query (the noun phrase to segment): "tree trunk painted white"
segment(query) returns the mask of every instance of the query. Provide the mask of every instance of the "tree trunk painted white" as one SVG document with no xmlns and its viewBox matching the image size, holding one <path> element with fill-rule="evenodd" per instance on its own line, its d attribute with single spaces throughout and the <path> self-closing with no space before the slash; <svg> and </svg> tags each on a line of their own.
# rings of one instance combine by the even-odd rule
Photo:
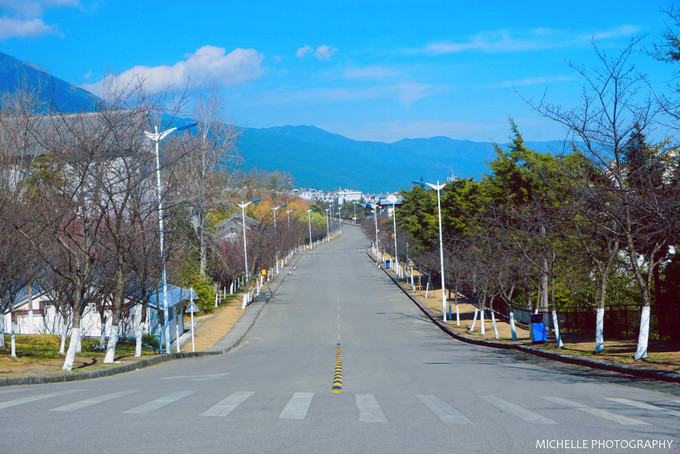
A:
<svg viewBox="0 0 680 454">
<path fill-rule="evenodd" d="M 105 318 L 104 320 L 101 324 L 100 333 L 100 340 L 99 345 L 101 349 L 105 349 L 104 348 L 106 344 L 106 325 Z"/>
<path fill-rule="evenodd" d="M 5 320 L 5 316 L 6 315 L 1 312 L 0 313 L 0 348 L 5 348 Z"/>
<path fill-rule="evenodd" d="M 642 307 L 640 324 L 639 335 L 635 357 L 636 360 L 648 357 L 647 356 L 648 342 L 649 338 L 650 316 L 650 308 L 651 307 L 647 306 Z"/>
<path fill-rule="evenodd" d="M 82 340 L 80 334 L 79 335 L 77 341 L 76 348 L 76 352 L 78 353 L 82 352 Z"/>
<path fill-rule="evenodd" d="M 34 329 L 34 319 L 33 302 L 32 291 L 32 287 L 29 283 L 28 290 L 28 334 L 35 334 Z"/>
<path fill-rule="evenodd" d="M 483 336 L 484 335 L 486 334 L 485 327 L 485 310 L 481 309 L 483 310 L 478 311 L 480 312 L 480 332 Z"/>
<path fill-rule="evenodd" d="M 509 319 L 511 330 L 512 336 L 512 340 L 515 341 L 517 340 L 516 326 L 515 325 L 514 312 L 511 310 L 509 314 Z"/>
<path fill-rule="evenodd" d="M 11 327 L 11 334 L 10 338 L 11 350 L 11 357 L 16 359 L 16 352 L 15 331 L 15 324 L 16 323 L 12 322 Z"/>
<path fill-rule="evenodd" d="M 456 315 L 456 326 L 460 326 L 460 319 L 459 308 L 457 302 L 455 303 Z M 456 299 L 457 301 L 457 296 Z"/>
<path fill-rule="evenodd" d="M 430 283 L 428 278 L 428 281 L 426 285 L 425 298 L 429 297 L 428 296 L 429 289 Z"/>
<path fill-rule="evenodd" d="M 596 342 L 595 351 L 600 352 L 604 351 L 604 335 L 603 333 L 605 308 L 598 308 L 596 318 Z"/>
<path fill-rule="evenodd" d="M 176 330 L 176 352 L 179 353 L 181 352 L 180 337 L 180 329 L 179 316 L 180 318 L 179 310 L 176 311 L 176 316 L 175 320 L 176 320 L 175 324 Z"/>
<path fill-rule="evenodd" d="M 103 362 L 107 364 L 110 364 L 114 362 L 115 352 L 117 342 L 118 338 L 118 325 L 111 325 L 111 331 L 106 349 L 106 353 Z"/>
<path fill-rule="evenodd" d="M 469 330 L 472 332 L 474 331 L 476 322 L 477 320 L 478 313 L 478 309 L 476 308 L 475 307 L 474 312 L 473 321 L 471 326 Z"/>
<path fill-rule="evenodd" d="M 244 310 L 248 304 L 249 292 L 247 291 L 245 291 L 243 295 L 242 310 Z"/>
<path fill-rule="evenodd" d="M 142 324 L 140 320 L 136 320 L 135 333 L 135 338 L 136 342 L 135 349 L 135 357 L 141 357 L 142 349 L 143 332 L 142 328 Z M 138 318 L 140 317 L 135 317 Z"/>
<path fill-rule="evenodd" d="M 554 309 L 552 312 L 552 316 L 554 329 L 556 339 L 557 347 L 561 349 L 564 345 L 560 335 L 559 324 L 557 316 L 557 313 Z"/>
<path fill-rule="evenodd" d="M 69 343 L 69 347 L 65 359 L 64 364 L 62 369 L 66 371 L 71 371 L 74 363 L 76 354 L 77 346 L 80 340 L 80 328 L 75 326 L 72 330 L 71 338 Z"/>
<path fill-rule="evenodd" d="M 493 310 L 491 310 L 492 324 L 494 332 L 495 338 L 498 339 L 499 337 L 496 321 L 495 316 L 495 314 Z"/>
<path fill-rule="evenodd" d="M 60 349 L 59 353 L 63 355 L 65 354 L 65 342 L 67 334 L 68 327 L 68 323 L 64 323 L 62 329 L 61 341 L 60 345 Z"/>
</svg>

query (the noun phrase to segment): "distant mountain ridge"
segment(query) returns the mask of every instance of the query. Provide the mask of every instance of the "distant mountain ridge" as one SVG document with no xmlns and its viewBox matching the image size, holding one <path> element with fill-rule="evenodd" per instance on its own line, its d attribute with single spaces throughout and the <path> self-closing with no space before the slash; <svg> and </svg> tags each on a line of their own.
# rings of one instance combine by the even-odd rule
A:
<svg viewBox="0 0 680 454">
<path fill-rule="evenodd" d="M 487 162 L 495 158 L 494 143 L 452 139 L 445 137 L 403 139 L 393 143 L 354 140 L 313 126 L 282 126 L 266 128 L 242 128 L 238 143 L 239 151 L 245 161 L 241 168 L 249 170 L 255 167 L 270 171 L 282 170 L 292 175 L 296 187 L 335 190 L 339 188 L 359 190 L 368 193 L 392 192 L 411 187 L 411 181 L 422 179 L 429 182 L 444 181 L 453 175 L 460 178 L 479 178 L 488 171 Z M 38 91 L 43 111 L 52 110 L 71 113 L 92 111 L 100 101 L 96 96 L 47 73 L 34 64 L 25 62 L 0 52 L 0 92 L 15 92 L 17 85 Z M 539 152 L 561 152 L 562 141 L 548 142 L 526 142 L 527 146 Z"/>
<path fill-rule="evenodd" d="M 100 101 L 98 97 L 86 91 L 52 75 L 32 63 L 24 62 L 4 53 L 0 52 L 0 95 L 4 93 L 14 93 L 17 86 L 23 86 L 28 89 L 37 90 L 40 111 L 45 112 L 50 110 L 69 113 L 73 113 L 93 110 L 96 105 Z"/>
<path fill-rule="evenodd" d="M 439 137 L 416 139 L 405 139 L 392 143 L 365 141 L 358 141 L 311 126 L 284 126 L 258 129 L 244 127 L 238 142 L 238 148 L 245 161 L 244 169 L 258 168 L 273 171 L 278 169 L 287 171 L 292 175 L 296 186 L 332 190 L 340 188 L 354 189 L 371 193 L 396 191 L 411 187 L 411 181 L 421 179 L 431 182 L 444 181 L 451 176 L 480 179 L 488 170 L 487 163 L 495 158 L 495 148 L 493 142 L 477 142 Z M 541 153 L 549 152 L 556 153 L 562 151 L 562 141 L 537 142 L 527 141 L 526 146 Z"/>
</svg>

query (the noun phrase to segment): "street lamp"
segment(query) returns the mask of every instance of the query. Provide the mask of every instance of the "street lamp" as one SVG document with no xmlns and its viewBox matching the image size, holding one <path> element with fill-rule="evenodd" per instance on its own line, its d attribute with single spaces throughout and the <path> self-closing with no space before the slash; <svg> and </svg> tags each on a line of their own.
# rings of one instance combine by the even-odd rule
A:
<svg viewBox="0 0 680 454">
<path fill-rule="evenodd" d="M 290 210 L 286 210 L 287 217 L 288 231 L 290 231 L 290 213 L 297 210 L 297 208 L 294 208 Z"/>
<path fill-rule="evenodd" d="M 237 204 L 242 210 L 243 239 L 244 245 L 244 250 L 245 272 L 245 279 L 246 289 L 249 281 L 249 276 L 247 256 L 246 230 L 245 221 L 245 208 L 251 204 L 261 201 L 261 199 L 259 198 L 246 203 Z"/>
<path fill-rule="evenodd" d="M 158 202 L 159 230 L 159 236 L 162 272 L 161 276 L 163 291 L 163 311 L 164 319 L 163 334 L 165 338 L 166 346 L 166 353 L 171 353 L 171 348 L 169 340 L 170 333 L 169 322 L 169 314 L 167 296 L 167 287 L 166 262 L 164 248 L 164 233 L 161 178 L 160 173 L 159 142 L 173 132 L 188 129 L 197 125 L 197 121 L 186 124 L 159 132 L 157 124 L 154 133 L 144 131 L 145 135 L 151 140 L 155 142 L 156 180 Z"/>
<path fill-rule="evenodd" d="M 326 214 L 327 226 L 327 242 L 331 241 L 330 240 L 330 236 L 329 219 L 329 210 L 327 207 L 325 210 Z"/>
<path fill-rule="evenodd" d="M 274 214 L 274 234 L 276 237 L 277 232 L 276 225 L 276 212 L 278 209 L 286 207 L 286 204 L 282 204 L 282 205 L 276 207 L 270 208 L 273 210 Z"/>
<path fill-rule="evenodd" d="M 367 203 L 365 207 L 370 208 L 374 211 L 375 231 L 375 244 L 376 258 L 378 262 L 380 261 L 379 250 L 379 238 L 378 233 L 377 214 L 377 210 L 378 204 L 371 204 Z"/>
<path fill-rule="evenodd" d="M 394 251 L 395 267 L 394 269 L 397 280 L 399 277 L 399 264 L 398 259 L 397 240 L 396 217 L 396 207 L 394 202 L 392 202 L 393 229 L 394 233 Z"/>
<path fill-rule="evenodd" d="M 312 233 L 311 230 L 311 212 L 317 209 L 316 208 L 316 207 L 312 208 L 307 210 L 308 216 L 309 236 L 309 249 L 311 250 Z"/>
<path fill-rule="evenodd" d="M 273 210 L 274 230 L 274 238 L 275 252 L 276 270 L 277 275 L 279 271 L 278 254 L 278 245 L 276 241 L 277 232 L 276 225 L 276 214 L 278 209 L 286 207 L 286 203 L 276 207 L 270 208 Z"/>
<path fill-rule="evenodd" d="M 441 285 L 443 312 L 443 321 L 446 322 L 446 305 L 445 284 L 444 269 L 443 250 L 442 227 L 440 192 L 445 186 L 445 184 L 440 184 L 438 180 L 436 184 L 425 183 L 420 181 L 413 181 L 413 183 L 422 186 L 427 186 L 436 190 L 437 192 L 438 216 L 439 232 L 440 254 L 440 263 Z M 460 324 L 459 319 L 458 308 L 456 307 L 457 326 Z"/>
</svg>

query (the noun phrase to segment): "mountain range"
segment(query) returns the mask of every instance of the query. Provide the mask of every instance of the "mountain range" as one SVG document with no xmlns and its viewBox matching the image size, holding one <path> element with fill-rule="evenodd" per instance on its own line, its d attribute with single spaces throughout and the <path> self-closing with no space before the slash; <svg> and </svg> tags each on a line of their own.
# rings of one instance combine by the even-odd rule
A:
<svg viewBox="0 0 680 454">
<path fill-rule="evenodd" d="M 490 142 L 475 142 L 441 137 L 406 139 L 391 143 L 353 140 L 338 134 L 334 134 L 314 126 L 283 126 L 266 128 L 242 128 L 238 143 L 238 150 L 244 161 L 243 170 L 255 168 L 271 171 L 281 170 L 290 174 L 296 187 L 328 190 L 351 189 L 369 193 L 393 192 L 410 187 L 413 180 L 432 182 L 443 181 L 452 176 L 478 179 L 488 170 L 486 162 L 495 159 L 494 144 Z M 17 85 L 36 92 L 43 112 L 49 109 L 70 113 L 92 111 L 100 100 L 95 95 L 54 76 L 34 65 L 0 52 L 0 95 L 15 93 Z M 526 142 L 526 146 L 542 153 L 562 149 L 562 141 L 547 142 Z"/>
</svg>

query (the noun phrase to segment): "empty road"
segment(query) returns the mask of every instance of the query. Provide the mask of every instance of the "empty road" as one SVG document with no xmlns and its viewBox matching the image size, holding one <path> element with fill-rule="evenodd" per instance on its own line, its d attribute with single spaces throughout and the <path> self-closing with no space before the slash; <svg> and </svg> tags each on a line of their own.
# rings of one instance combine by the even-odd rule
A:
<svg viewBox="0 0 680 454">
<path fill-rule="evenodd" d="M 527 359 L 524 355 L 469 345 L 450 338 L 433 325 L 366 255 L 367 240 L 357 228 L 345 227 L 345 237 L 300 255 L 294 273 L 288 276 L 263 310 L 244 342 L 228 354 L 173 361 L 138 371 L 90 381 L 0 388 L 0 453 L 118 452 L 123 453 L 171 452 L 212 453 L 418 453 L 645 452 L 680 452 L 680 396 L 672 386 L 662 393 L 637 386 L 633 379 L 570 366 L 543 367 L 544 360 Z"/>
</svg>

